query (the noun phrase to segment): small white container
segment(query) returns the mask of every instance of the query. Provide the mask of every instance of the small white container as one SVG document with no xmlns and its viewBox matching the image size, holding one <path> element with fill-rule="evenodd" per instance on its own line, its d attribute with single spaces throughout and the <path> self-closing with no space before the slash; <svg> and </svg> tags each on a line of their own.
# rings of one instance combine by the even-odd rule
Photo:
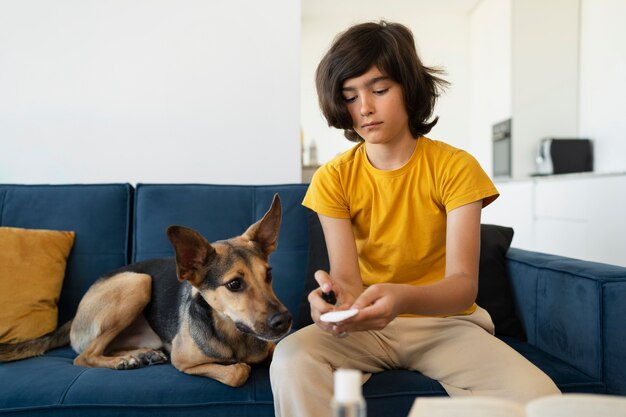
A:
<svg viewBox="0 0 626 417">
<path fill-rule="evenodd" d="M 362 375 L 360 371 L 351 369 L 336 369 L 334 376 L 334 396 L 331 405 L 333 417 L 366 417 L 366 404 L 362 394 Z"/>
</svg>

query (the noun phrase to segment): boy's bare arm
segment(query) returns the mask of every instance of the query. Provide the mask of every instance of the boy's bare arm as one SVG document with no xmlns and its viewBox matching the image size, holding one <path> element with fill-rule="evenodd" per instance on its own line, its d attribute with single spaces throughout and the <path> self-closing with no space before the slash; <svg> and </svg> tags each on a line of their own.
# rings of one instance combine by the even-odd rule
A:
<svg viewBox="0 0 626 417">
<path fill-rule="evenodd" d="M 363 286 L 359 268 L 355 240 L 350 219 L 342 219 L 319 215 L 320 220 L 324 233 L 329 257 L 330 267 L 329 273 L 335 283 L 339 284 L 343 290 L 348 293 L 342 295 L 347 299 L 344 299 L 338 294 L 338 304 L 350 303 L 360 295 L 363 290 Z M 350 296 L 353 300 L 349 300 Z"/>
<path fill-rule="evenodd" d="M 332 333 L 338 334 L 340 333 L 333 324 L 321 322 L 318 317 L 323 313 L 337 309 L 348 309 L 363 290 L 363 286 L 358 265 L 355 240 L 349 219 L 338 219 L 320 215 L 320 221 L 323 228 L 329 256 L 330 266 L 330 274 L 325 271 L 317 271 L 315 277 L 320 287 L 310 293 L 308 297 L 311 307 L 311 314 L 312 318 L 318 326 Z M 331 305 L 322 298 L 322 292 L 327 292 L 334 291 L 337 300 L 336 305 Z"/>
<path fill-rule="evenodd" d="M 478 269 L 480 246 L 480 213 L 482 202 L 478 201 L 458 208 L 448 213 L 446 244 L 446 269 L 444 279 L 436 283 L 423 286 L 415 286 L 396 284 L 376 284 L 371 286 L 361 294 L 352 307 L 360 310 L 358 315 L 341 323 L 339 330 L 344 331 L 373 330 L 382 329 L 392 320 L 400 314 L 435 315 L 454 314 L 469 308 L 476 298 L 478 282 Z"/>
</svg>

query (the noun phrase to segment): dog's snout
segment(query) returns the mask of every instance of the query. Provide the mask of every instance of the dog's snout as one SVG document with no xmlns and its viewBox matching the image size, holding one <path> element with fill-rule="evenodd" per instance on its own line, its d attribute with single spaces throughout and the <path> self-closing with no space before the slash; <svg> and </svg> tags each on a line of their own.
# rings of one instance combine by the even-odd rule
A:
<svg viewBox="0 0 626 417">
<path fill-rule="evenodd" d="M 280 312 L 276 313 L 269 317 L 268 321 L 268 325 L 272 330 L 277 331 L 285 331 L 291 326 L 292 318 L 291 314 L 286 311 L 284 312 Z"/>
</svg>

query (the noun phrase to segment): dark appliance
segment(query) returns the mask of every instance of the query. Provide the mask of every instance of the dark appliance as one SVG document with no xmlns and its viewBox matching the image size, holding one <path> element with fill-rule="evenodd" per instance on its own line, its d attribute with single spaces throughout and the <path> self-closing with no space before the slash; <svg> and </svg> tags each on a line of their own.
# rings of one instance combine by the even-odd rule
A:
<svg viewBox="0 0 626 417">
<path fill-rule="evenodd" d="M 492 128 L 492 150 L 493 172 L 494 178 L 510 178 L 512 175 L 511 148 L 511 118 L 504 121 L 493 125 Z"/>
<path fill-rule="evenodd" d="M 549 175 L 593 171 L 593 148 L 591 139 L 574 139 L 546 138 L 541 141 L 537 152 L 536 163 L 536 175 Z"/>
</svg>

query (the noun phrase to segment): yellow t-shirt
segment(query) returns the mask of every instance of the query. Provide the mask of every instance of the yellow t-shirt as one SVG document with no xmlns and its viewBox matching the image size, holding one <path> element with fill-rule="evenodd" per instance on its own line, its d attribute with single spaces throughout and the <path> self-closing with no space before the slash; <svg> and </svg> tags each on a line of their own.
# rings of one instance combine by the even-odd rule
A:
<svg viewBox="0 0 626 417">
<path fill-rule="evenodd" d="M 475 159 L 468 153 L 439 141 L 420 137 L 409 161 L 399 169 L 387 171 L 377 169 L 368 160 L 363 142 L 359 144 L 322 166 L 314 175 L 302 204 L 318 213 L 329 217 L 350 219 L 355 238 L 361 276 L 365 287 L 377 283 L 395 283 L 415 285 L 423 285 L 433 283 L 444 278 L 445 268 L 446 216 L 448 212 L 463 205 L 482 200 L 485 207 L 499 196 L 497 189 Z M 458 314 L 469 314 L 476 309 L 475 303 L 471 308 Z"/>
</svg>

